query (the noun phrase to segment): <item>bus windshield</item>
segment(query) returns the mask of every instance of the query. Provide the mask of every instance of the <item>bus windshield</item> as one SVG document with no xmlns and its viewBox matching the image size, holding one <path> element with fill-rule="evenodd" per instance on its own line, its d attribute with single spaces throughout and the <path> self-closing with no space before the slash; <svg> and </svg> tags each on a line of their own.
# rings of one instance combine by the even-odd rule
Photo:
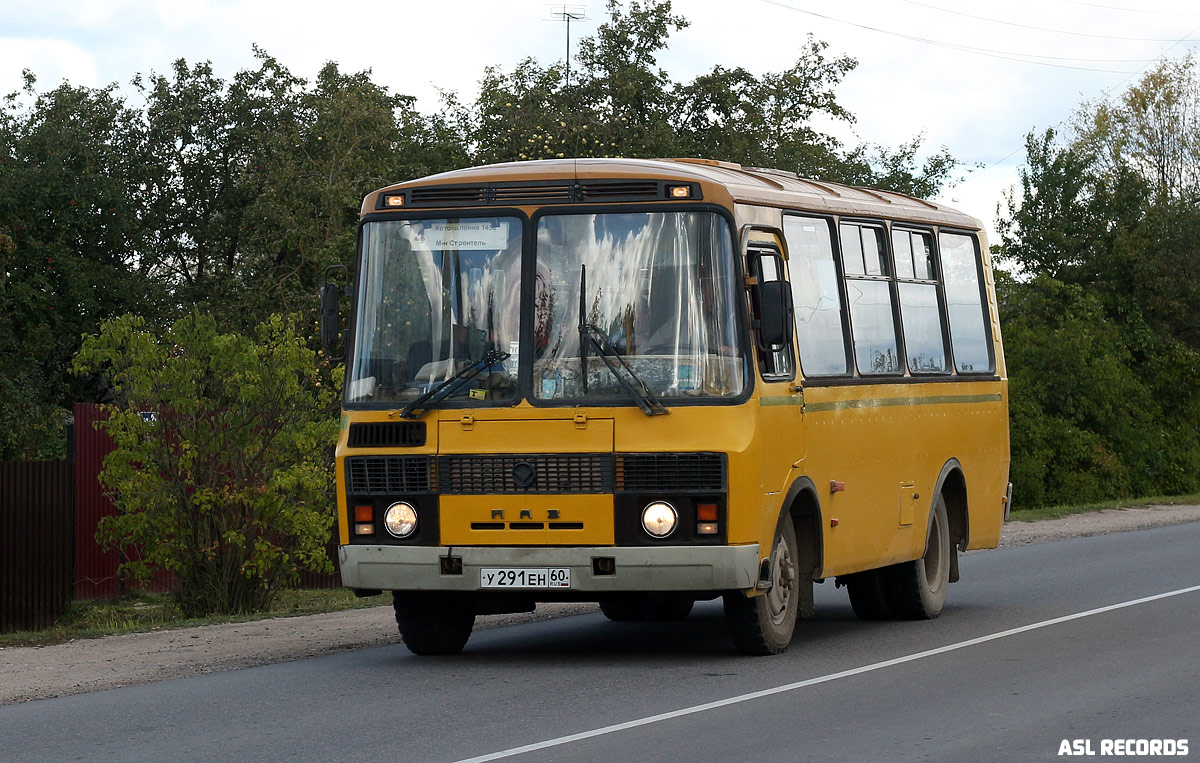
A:
<svg viewBox="0 0 1200 763">
<path fill-rule="evenodd" d="M 351 403 L 411 401 L 445 384 L 437 399 L 512 402 L 516 396 L 517 346 L 519 341 L 522 222 L 516 217 L 374 221 L 364 225 L 352 359 L 345 399 Z M 444 384 L 459 374 L 461 380 Z"/>
<path fill-rule="evenodd" d="M 585 214 L 544 214 L 537 223 L 533 397 L 545 401 L 577 402 L 581 399 L 629 399 L 629 392 L 587 339 L 582 360 L 580 349 L 584 327 L 604 341 L 655 397 L 680 399 L 739 395 L 746 386 L 745 366 L 738 340 L 735 277 L 731 234 L 725 218 L 710 212 L 634 212 Z"/>
<path fill-rule="evenodd" d="M 533 304 L 522 304 L 522 220 L 511 216 L 370 221 L 364 225 L 352 351 L 345 401 L 352 404 L 402 403 L 418 409 L 440 405 L 512 405 L 518 400 L 518 363 L 532 361 L 532 397 L 543 402 L 577 404 L 584 400 L 640 404 L 600 355 L 632 373 L 636 386 L 650 398 L 680 399 L 737 396 L 747 387 L 746 367 L 739 341 L 732 235 L 724 217 L 711 212 L 635 212 L 590 214 L 545 214 L 537 222 L 536 267 L 527 293 Z M 532 329 L 533 347 L 521 352 L 521 322 Z M 581 324 L 592 334 L 580 358 Z"/>
</svg>

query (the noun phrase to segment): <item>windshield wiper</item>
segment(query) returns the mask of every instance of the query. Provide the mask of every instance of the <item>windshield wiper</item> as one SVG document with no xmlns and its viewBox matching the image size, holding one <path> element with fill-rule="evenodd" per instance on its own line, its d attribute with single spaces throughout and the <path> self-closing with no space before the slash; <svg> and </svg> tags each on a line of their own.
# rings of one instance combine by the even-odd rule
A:
<svg viewBox="0 0 1200 763">
<path fill-rule="evenodd" d="M 462 369 L 452 377 L 443 381 L 411 402 L 399 411 L 399 416 L 406 419 L 420 418 L 437 403 L 448 397 L 485 370 L 505 361 L 511 354 L 493 348 L 486 350 L 479 361 Z"/>
<path fill-rule="evenodd" d="M 604 332 L 586 320 L 586 265 L 581 265 L 578 327 L 580 344 L 579 351 L 582 382 L 586 395 L 588 372 L 587 360 L 589 344 L 595 348 L 600 358 L 618 382 L 646 415 L 657 415 L 668 414 L 669 410 L 659 402 L 641 378 L 637 376 L 623 356 L 612 346 Z M 628 379 L 624 377 L 618 369 L 622 370 L 628 375 Z M 619 363 L 613 362 L 614 357 Z"/>
<path fill-rule="evenodd" d="M 637 376 L 626 360 L 611 344 L 608 339 L 598 327 L 589 323 L 580 323 L 580 338 L 592 346 L 615 378 L 646 415 L 657 415 L 668 414 L 669 410 L 659 402 L 643 380 Z M 622 370 L 628 378 L 622 375 Z"/>
</svg>

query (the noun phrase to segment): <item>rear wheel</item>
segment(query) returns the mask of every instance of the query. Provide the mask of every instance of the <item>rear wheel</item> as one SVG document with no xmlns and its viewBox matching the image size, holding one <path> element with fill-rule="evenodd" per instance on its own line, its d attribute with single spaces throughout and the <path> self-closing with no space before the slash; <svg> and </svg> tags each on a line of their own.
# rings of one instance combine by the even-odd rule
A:
<svg viewBox="0 0 1200 763">
<path fill-rule="evenodd" d="M 598 603 L 602 613 L 611 621 L 618 622 L 640 621 L 645 619 L 646 615 L 639 600 L 632 598 L 616 598 L 602 600 Z"/>
<path fill-rule="evenodd" d="M 393 592 L 393 602 L 397 624 L 404 643 L 416 655 L 442 655 L 458 653 L 463 649 L 473 630 L 475 614 L 469 603 L 461 597 L 435 592 L 398 592 Z"/>
<path fill-rule="evenodd" d="M 678 621 L 686 619 L 694 608 L 694 599 L 688 597 L 672 596 L 648 596 L 641 604 L 647 620 L 658 621 Z"/>
<path fill-rule="evenodd" d="M 949 537 L 949 526 L 944 498 L 939 493 L 932 508 L 925 553 L 920 559 L 886 568 L 886 584 L 891 604 L 896 616 L 903 619 L 933 619 L 939 615 L 945 604 L 949 582 L 952 556 L 956 551 L 951 545 Z"/>
<path fill-rule="evenodd" d="M 797 571 L 798 547 L 791 515 L 785 515 L 779 526 L 770 559 L 770 586 L 764 594 L 749 598 L 736 591 L 724 595 L 725 616 L 735 645 L 740 653 L 755 655 L 780 654 L 788 648 L 794 632 L 799 606 Z"/>
<path fill-rule="evenodd" d="M 860 620 L 869 621 L 887 620 L 894 617 L 894 613 L 885 579 L 886 570 L 875 569 L 853 574 L 846 578 L 846 586 L 854 613 Z"/>
</svg>

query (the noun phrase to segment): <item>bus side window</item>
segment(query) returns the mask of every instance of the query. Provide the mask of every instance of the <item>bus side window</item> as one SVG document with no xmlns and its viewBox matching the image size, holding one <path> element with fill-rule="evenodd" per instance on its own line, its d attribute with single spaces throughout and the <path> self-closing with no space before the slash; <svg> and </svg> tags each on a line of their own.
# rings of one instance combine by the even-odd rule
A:
<svg viewBox="0 0 1200 763">
<path fill-rule="evenodd" d="M 849 359 L 846 351 L 842 299 L 833 246 L 831 223 L 826 219 L 784 215 L 784 229 L 788 247 L 797 339 L 801 369 L 806 376 L 844 375 L 850 371 Z M 864 270 L 860 261 L 857 272 Z"/>
<path fill-rule="evenodd" d="M 839 228 L 855 358 L 859 373 L 863 375 L 896 374 L 902 372 L 893 310 L 890 277 L 885 256 L 886 250 L 883 228 L 877 225 L 842 222 Z"/>
<path fill-rule="evenodd" d="M 985 314 L 981 282 L 979 258 L 975 238 L 967 235 L 943 232 L 939 236 L 940 249 L 951 342 L 956 370 L 960 373 L 985 373 L 994 370 Z"/>
<path fill-rule="evenodd" d="M 760 368 L 764 379 L 775 380 L 791 379 L 794 375 L 794 367 L 791 337 L 792 320 L 788 319 L 788 338 L 782 343 L 760 347 Z M 761 286 L 785 281 L 782 255 L 773 247 L 761 247 L 753 246 L 749 249 L 747 257 L 751 275 Z M 759 290 L 751 290 L 752 321 L 757 322 L 762 318 L 756 296 Z"/>
<path fill-rule="evenodd" d="M 892 227 L 893 252 L 905 349 L 910 373 L 948 373 L 943 332 L 942 308 L 938 298 L 937 278 L 933 263 L 932 233 Z"/>
</svg>

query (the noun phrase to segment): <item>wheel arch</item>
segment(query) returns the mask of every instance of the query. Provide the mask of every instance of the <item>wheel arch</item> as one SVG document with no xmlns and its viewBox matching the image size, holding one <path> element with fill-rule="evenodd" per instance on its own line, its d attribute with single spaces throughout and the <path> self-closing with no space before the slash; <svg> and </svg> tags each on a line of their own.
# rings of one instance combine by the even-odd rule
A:
<svg viewBox="0 0 1200 763">
<path fill-rule="evenodd" d="M 945 503 L 951 547 L 957 551 L 964 551 L 968 546 L 970 534 L 969 509 L 965 476 L 961 465 L 957 458 L 950 458 L 941 468 L 930 503 L 930 515 L 933 510 L 933 503 L 940 494 Z M 950 582 L 957 582 L 959 575 L 957 552 L 952 557 Z"/>
<path fill-rule="evenodd" d="M 816 486 L 808 476 L 802 476 L 795 479 L 789 489 L 782 504 L 780 522 L 785 511 L 791 515 L 796 533 L 801 566 L 811 569 L 813 579 L 823 579 L 824 555 L 824 543 L 822 514 Z"/>
</svg>

